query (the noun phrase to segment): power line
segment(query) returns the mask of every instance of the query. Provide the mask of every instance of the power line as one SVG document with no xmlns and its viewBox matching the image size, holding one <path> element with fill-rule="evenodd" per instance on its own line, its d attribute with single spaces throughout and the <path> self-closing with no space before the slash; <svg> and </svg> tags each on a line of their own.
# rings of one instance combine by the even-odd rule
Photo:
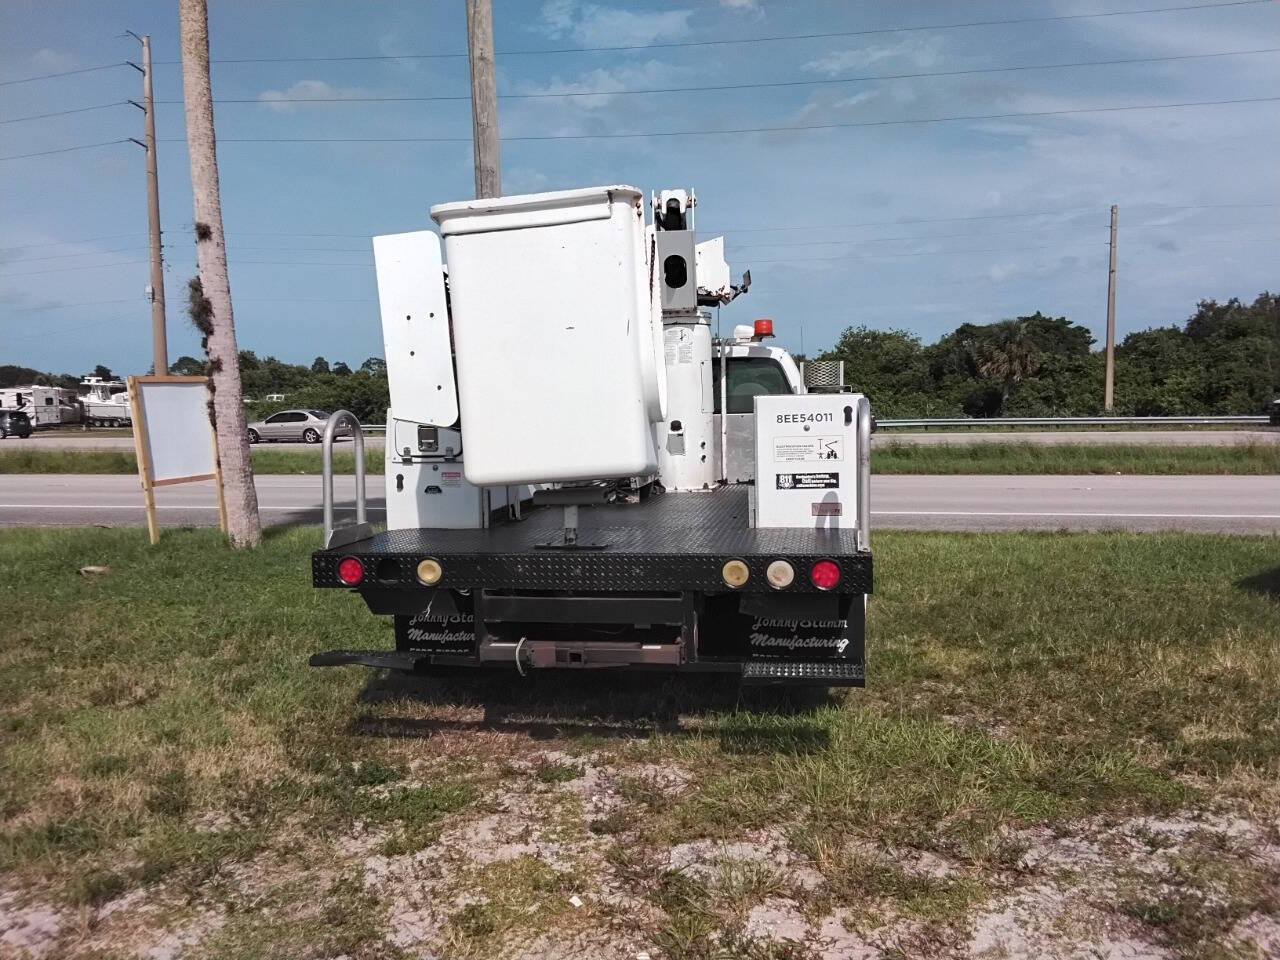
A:
<svg viewBox="0 0 1280 960">
<path fill-rule="evenodd" d="M 8 124 L 63 116 L 106 109 L 119 106 L 128 105 L 129 101 L 119 101 L 111 103 L 65 110 L 2 120 L 0 120 L 0 124 Z M 162 101 L 167 102 L 182 102 L 180 101 Z"/>
<path fill-rule="evenodd" d="M 501 137 L 502 142 L 574 141 L 610 139 L 638 139 L 663 137 L 716 136 L 753 133 L 798 132 L 817 130 L 875 127 L 967 121 L 977 121 L 1168 109 L 1260 103 L 1280 100 L 1280 96 L 1232 99 L 1065 109 L 980 115 L 960 115 L 941 117 L 837 122 L 811 124 L 732 128 L 715 130 L 655 131 L 628 133 L 523 135 Z M 471 136 L 463 137 L 388 137 L 384 138 L 342 137 L 263 138 L 256 137 L 219 138 L 219 143 L 470 143 Z M 163 142 L 186 142 L 179 138 L 168 138 Z"/>
<path fill-rule="evenodd" d="M 788 226 L 732 227 L 704 232 L 715 234 L 832 229 L 841 229 L 874 226 L 897 226 L 913 224 L 964 222 L 999 219 L 1058 216 L 1106 210 L 1103 205 L 1053 210 L 951 217 L 921 218 L 841 224 L 813 224 Z M 1280 207 L 1280 203 L 1262 202 L 1233 203 L 1167 205 L 1155 203 L 1147 204 L 1123 204 L 1129 209 L 1191 210 L 1229 208 Z"/>
<path fill-rule="evenodd" d="M 946 239 L 978 238 L 1033 234 L 1043 234 L 1048 228 L 1041 227 L 1024 230 L 990 232 L 947 234 L 930 236 L 924 235 L 889 237 L 879 237 L 844 239 L 813 241 L 764 241 L 742 245 L 731 245 L 730 250 L 735 252 L 750 249 L 758 249 L 762 247 L 835 245 L 909 241 L 932 241 Z"/>
<path fill-rule="evenodd" d="M 10 266 L 22 263 L 38 262 L 51 260 L 103 255 L 137 250 L 137 244 L 131 246 L 98 251 L 93 251 L 28 258 L 22 258 L 4 263 L 0 266 Z"/>
<path fill-rule="evenodd" d="M 124 61 L 116 63 L 108 64 L 60 72 L 5 81 L 0 81 L 0 86 L 14 85 L 61 77 L 105 70 L 128 65 Z"/>
<path fill-rule="evenodd" d="M 827 39 L 967 28 L 1096 19 L 1234 7 L 1254 6 L 1276 2 L 1276 0 L 1231 0 L 1223 3 L 1183 5 L 1097 13 L 1011 18 L 819 33 L 779 35 L 734 39 L 727 38 L 697 41 L 675 41 L 645 44 L 541 49 L 514 49 L 497 51 L 496 56 L 551 55 L 723 46 L 820 39 Z M 214 58 L 211 62 L 225 64 L 382 61 L 429 59 L 459 59 L 468 57 L 465 51 L 458 52 L 388 55 L 358 55 L 279 57 Z M 156 61 L 157 64 L 174 65 L 181 61 Z"/>
<path fill-rule="evenodd" d="M 364 298 L 299 298 L 295 297 L 267 298 L 244 297 L 236 296 L 235 303 L 242 303 L 376 303 L 376 299 Z M 29 313 L 123 303 L 135 303 L 144 304 L 150 302 L 140 296 L 119 299 L 92 301 L 27 308 L 10 312 L 17 313 Z M 187 300 L 170 298 L 165 303 L 173 305 L 185 305 Z"/>
<path fill-rule="evenodd" d="M 91 270 L 147 263 L 148 259 L 119 260 L 102 264 L 65 266 L 62 267 L 15 273 L 0 273 L 0 281 L 14 278 L 72 272 L 79 272 Z M 313 261 L 283 261 L 231 258 L 228 263 L 232 266 L 255 264 L 281 266 L 313 266 L 374 268 L 374 263 L 331 262 Z"/>
<path fill-rule="evenodd" d="M 55 336 L 74 332 L 92 327 L 106 327 L 132 318 L 127 314 L 104 320 L 96 320 L 86 323 L 52 329 L 43 329 L 36 333 L 19 336 L 13 336 L 5 335 L 6 341 L 17 341 L 35 339 L 42 339 L 51 335 Z"/>
<path fill-rule="evenodd" d="M 129 142 L 126 138 L 110 141 L 80 145 L 11 156 L 0 157 L 0 161 L 32 158 L 83 150 Z"/>
<path fill-rule="evenodd" d="M 752 268 L 761 263 L 803 263 L 874 260 L 889 258 L 906 258 L 940 256 L 955 256 L 982 253 L 1038 251 L 1061 251 L 1079 248 L 1081 244 L 1077 244 L 1045 246 L 1023 246 L 988 248 L 970 248 L 946 251 L 931 251 L 842 256 L 834 256 L 753 260 L 748 264 Z M 1105 245 L 1105 241 L 1098 241 L 1099 245 Z"/>
<path fill-rule="evenodd" d="M 836 122 L 812 124 L 685 131 L 656 131 L 633 133 L 525 135 L 501 137 L 504 142 L 570 141 L 700 136 L 717 136 L 738 134 L 806 131 L 1025 118 L 1247 104 L 1278 101 L 1280 96 L 1233 99 L 1066 109 L 979 115 L 958 115 L 945 117 Z M 340 137 L 268 138 L 245 137 L 219 138 L 219 143 L 470 143 L 471 137 L 451 137 L 344 138 Z M 115 140 L 19 155 L 0 157 L 1 161 L 43 156 L 130 142 L 126 140 Z M 165 138 L 159 142 L 184 143 L 186 138 Z M 1258 2 L 1276 2 L 1276 0 L 1258 0 Z"/>
<path fill-rule="evenodd" d="M 800 241 L 762 241 L 743 245 L 731 244 L 729 249 L 735 252 L 763 247 L 810 246 L 856 244 L 902 241 L 932 241 L 944 239 L 982 238 L 1032 234 L 1043 234 L 1056 227 L 1072 227 L 1085 225 L 1061 224 L 1020 230 L 1008 231 L 888 237 L 874 237 Z M 1257 225 L 1275 226 L 1275 220 L 1267 221 L 1249 221 L 1213 226 L 1217 229 Z M 1127 228 L 1130 232 L 1144 230 L 1164 230 L 1175 225 L 1149 224 L 1137 224 Z M 1239 238 L 1240 242 L 1252 242 L 1257 238 Z M 1194 242 L 1205 241 L 1209 238 L 1191 237 Z M 1097 224 L 1098 231 L 1106 228 L 1103 224 Z M 1232 238 L 1223 238 L 1221 242 L 1232 242 Z M 805 229 L 801 228 L 778 228 L 783 229 Z"/>
<path fill-rule="evenodd" d="M 855 260 L 906 257 L 962 255 L 972 253 L 1013 252 L 1031 250 L 1064 250 L 1077 248 L 1095 243 L 1105 245 L 1106 241 L 1075 240 L 1064 244 L 973 249 L 968 248 L 930 251 L 890 252 L 862 256 L 844 255 L 759 260 L 748 257 L 749 264 L 792 262 L 824 262 L 850 259 Z M 732 248 L 727 252 L 736 257 L 746 250 L 773 247 L 789 247 L 823 245 L 853 245 L 886 241 L 915 241 L 929 243 L 943 239 L 971 238 L 975 239 L 1011 235 L 1002 233 L 980 234 L 957 234 L 932 237 L 925 236 L 824 241 L 763 243 Z M 283 261 L 233 258 L 230 262 L 231 266 L 250 265 L 353 267 L 372 270 L 374 263 L 309 261 Z M 83 266 L 67 266 L 44 270 L 10 274 L 0 274 L 0 281 L 14 278 L 82 271 L 147 263 L 146 258 Z M 1280 238 L 1212 238 L 1191 236 L 1179 238 L 1178 242 L 1186 244 L 1207 243 L 1267 243 L 1280 242 Z M 1035 231 L 1014 231 L 1013 234 L 1039 232 Z"/>
<path fill-rule="evenodd" d="M 125 260 L 102 264 L 65 266 L 61 267 L 16 273 L 6 273 L 0 274 L 0 281 L 7 280 L 13 278 L 44 275 L 68 272 L 85 271 L 127 265 L 146 263 L 147 259 L 140 260 Z"/>
<path fill-rule="evenodd" d="M 129 246 L 95 251 L 91 251 L 36 257 L 27 257 L 0 263 L 0 267 L 54 260 L 98 256 L 126 252 L 137 252 L 137 244 Z M 324 248 L 292 247 L 269 247 L 232 245 L 233 250 L 252 250 L 257 251 L 327 253 L 340 252 L 371 253 L 370 247 Z M 165 244 L 165 249 L 171 252 L 175 250 L 172 244 Z"/>
<path fill-rule="evenodd" d="M 1105 212 L 1105 204 L 1045 210 L 947 217 L 914 218 L 846 223 L 728 227 L 717 230 L 702 230 L 698 232 L 712 234 L 854 228 L 876 226 L 904 226 L 914 224 L 966 222 L 985 220 L 1061 216 L 1086 212 Z M 1189 204 L 1141 203 L 1121 202 L 1127 209 L 1158 210 L 1188 210 L 1280 207 L 1280 203 L 1256 200 Z M 244 231 L 233 229 L 227 232 L 229 237 L 294 237 L 308 239 L 353 239 L 368 240 L 376 231 L 350 234 L 340 233 L 320 233 Z M 85 243 L 144 235 L 138 232 L 67 239 L 0 248 L 0 253 L 51 246 Z M 330 248 L 238 247 L 234 249 L 296 249 L 300 251 L 333 252 L 338 251 L 365 252 L 367 248 Z"/>
<path fill-rule="evenodd" d="M 944 71 L 868 75 L 839 78 L 634 89 L 499 94 L 499 99 L 557 99 L 579 97 L 621 96 L 824 86 L 887 80 L 940 78 L 1012 72 L 1118 65 L 1130 65 L 1254 55 L 1280 52 L 1279 47 L 1261 49 L 1151 57 L 1020 65 Z M 216 104 L 265 105 L 280 103 L 390 103 L 413 102 L 464 102 L 470 100 L 470 94 L 426 96 L 371 96 L 215 98 Z M 59 117 L 129 105 L 129 100 L 0 120 L 0 125 Z M 183 100 L 155 100 L 156 104 L 181 105 Z"/>
<path fill-rule="evenodd" d="M 367 240 L 374 234 L 343 234 L 309 233 L 265 232 L 233 231 L 233 235 L 240 236 L 264 236 L 287 237 L 320 238 L 361 239 Z"/>
<path fill-rule="evenodd" d="M 1279 52 L 1280 48 L 1273 48 L 1153 57 L 1022 65 L 913 73 L 882 74 L 837 78 L 635 89 L 498 94 L 499 99 L 559 99 L 563 98 L 663 94 L 819 86 L 886 80 L 937 78 L 997 73 L 1099 66 L 1142 64 L 1264 54 Z M 219 104 L 266 105 L 281 103 L 376 103 L 469 101 L 470 94 L 425 96 L 367 96 L 220 98 L 214 101 Z M 155 103 L 180 106 L 182 100 L 159 100 Z M 17 122 L 32 117 L 0 122 Z M 62 114 L 47 114 L 41 116 L 57 116 Z"/>
<path fill-rule="evenodd" d="M 115 239 L 126 236 L 142 236 L 142 232 L 134 232 L 71 240 L 50 241 L 33 244 L 28 244 L 0 249 L 0 253 L 12 252 L 16 250 L 31 249 L 48 246 L 67 245 L 79 243 L 86 243 L 109 239 Z"/>
<path fill-rule="evenodd" d="M 91 301 L 67 304 L 62 304 L 39 307 L 24 308 L 15 312 L 22 313 L 29 313 L 82 307 L 135 302 L 143 303 L 147 302 L 142 296 L 109 300 Z"/>
</svg>

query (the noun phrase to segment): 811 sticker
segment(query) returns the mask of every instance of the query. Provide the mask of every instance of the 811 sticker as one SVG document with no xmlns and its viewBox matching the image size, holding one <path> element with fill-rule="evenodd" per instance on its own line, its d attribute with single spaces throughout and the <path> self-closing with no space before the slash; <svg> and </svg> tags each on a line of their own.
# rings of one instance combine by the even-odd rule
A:
<svg viewBox="0 0 1280 960">
<path fill-rule="evenodd" d="M 827 472 L 821 473 L 785 473 L 776 475 L 776 489 L 781 490 L 839 489 L 839 474 Z"/>
</svg>

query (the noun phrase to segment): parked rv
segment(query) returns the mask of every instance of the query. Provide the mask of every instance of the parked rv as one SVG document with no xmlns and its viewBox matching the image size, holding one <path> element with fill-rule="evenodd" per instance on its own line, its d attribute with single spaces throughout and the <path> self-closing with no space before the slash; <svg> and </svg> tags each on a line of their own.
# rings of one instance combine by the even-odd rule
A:
<svg viewBox="0 0 1280 960">
<path fill-rule="evenodd" d="M 43 429 L 56 426 L 81 423 L 83 415 L 83 409 L 75 391 L 64 388 L 36 385 L 0 389 L 0 409 L 22 411 L 27 416 L 33 429 Z"/>
</svg>

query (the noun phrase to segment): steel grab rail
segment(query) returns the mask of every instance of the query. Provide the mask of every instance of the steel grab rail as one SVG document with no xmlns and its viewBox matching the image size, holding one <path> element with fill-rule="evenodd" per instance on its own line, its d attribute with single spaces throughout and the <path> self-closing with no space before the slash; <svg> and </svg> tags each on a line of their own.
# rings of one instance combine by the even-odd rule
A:
<svg viewBox="0 0 1280 960">
<path fill-rule="evenodd" d="M 350 543 L 372 536 L 372 529 L 367 520 L 366 482 L 364 432 L 359 420 L 349 411 L 339 410 L 331 414 L 325 425 L 322 442 L 322 493 L 324 538 L 323 545 L 325 549 Z M 336 527 L 334 516 L 333 444 L 337 428 L 345 422 L 351 425 L 355 454 L 355 498 L 356 518 L 354 523 Z"/>
</svg>

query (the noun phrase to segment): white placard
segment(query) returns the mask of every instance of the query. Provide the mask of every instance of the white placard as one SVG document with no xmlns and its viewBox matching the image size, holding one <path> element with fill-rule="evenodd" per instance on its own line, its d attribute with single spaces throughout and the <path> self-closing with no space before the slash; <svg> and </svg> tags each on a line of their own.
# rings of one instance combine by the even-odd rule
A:
<svg viewBox="0 0 1280 960">
<path fill-rule="evenodd" d="M 212 476 L 216 470 L 208 407 L 209 393 L 206 381 L 145 382 L 137 382 L 138 401 L 145 423 L 146 456 L 150 467 L 150 479 L 153 484 L 187 478 Z"/>
</svg>

